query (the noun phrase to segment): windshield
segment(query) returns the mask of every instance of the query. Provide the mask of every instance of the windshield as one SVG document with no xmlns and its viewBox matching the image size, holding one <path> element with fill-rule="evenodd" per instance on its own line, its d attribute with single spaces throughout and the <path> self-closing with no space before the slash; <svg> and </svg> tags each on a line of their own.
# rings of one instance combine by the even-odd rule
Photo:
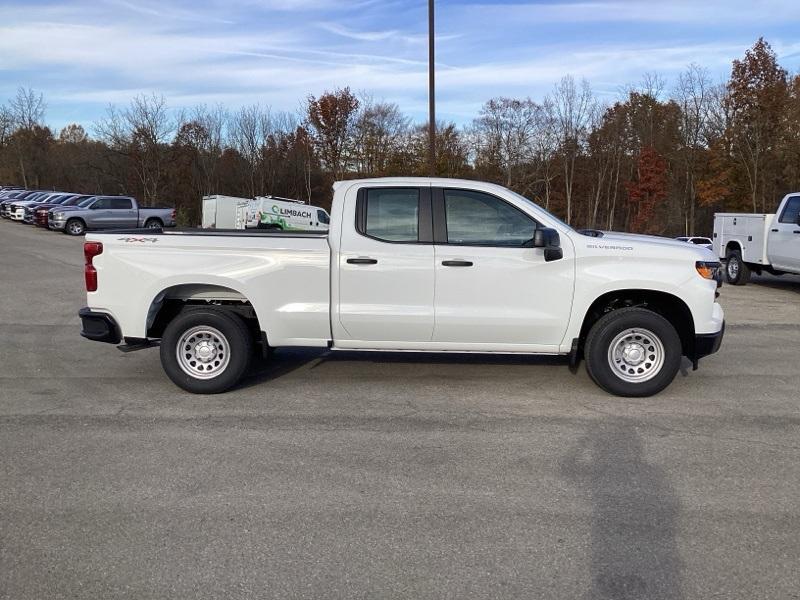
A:
<svg viewBox="0 0 800 600">
<path fill-rule="evenodd" d="M 77 206 L 82 208 L 85 207 L 92 202 L 95 198 L 94 196 L 87 198 L 78 203 Z"/>
<path fill-rule="evenodd" d="M 570 231 L 574 231 L 574 228 L 573 228 L 565 222 L 560 219 L 531 200 L 517 193 L 512 191 L 515 196 L 523 200 L 527 203 L 535 207 L 549 216 L 553 220 L 565 228 Z"/>
</svg>

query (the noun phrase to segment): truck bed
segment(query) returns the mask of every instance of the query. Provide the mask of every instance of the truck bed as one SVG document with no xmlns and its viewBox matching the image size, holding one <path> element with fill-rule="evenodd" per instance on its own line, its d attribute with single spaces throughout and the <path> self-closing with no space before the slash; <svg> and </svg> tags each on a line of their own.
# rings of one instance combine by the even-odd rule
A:
<svg viewBox="0 0 800 600">
<path fill-rule="evenodd" d="M 316 239 L 328 237 L 328 231 L 289 231 L 258 229 L 213 229 L 191 228 L 172 228 L 168 229 L 156 228 L 128 228 L 122 229 L 108 230 L 102 233 L 111 234 L 146 234 L 219 237 L 232 236 L 241 237 L 312 238 Z"/>
<path fill-rule="evenodd" d="M 270 332 L 270 345 L 325 346 L 330 338 L 330 249 L 325 232 L 301 233 L 280 233 L 272 231 L 173 229 L 125 229 L 88 233 L 85 240 L 102 242 L 103 250 L 94 260 L 99 284 L 98 291 L 88 293 L 91 305 L 113 315 L 125 337 L 147 337 L 148 317 L 155 305 L 171 297 L 193 297 L 199 288 L 206 288 L 200 297 L 209 299 L 208 290 L 218 291 L 220 299 L 239 297 L 252 305 L 264 330 Z"/>
<path fill-rule="evenodd" d="M 767 254 L 768 231 L 775 217 L 775 214 L 753 213 L 716 213 L 714 219 L 713 244 L 714 253 L 721 258 L 725 258 L 727 246 L 734 244 L 741 248 L 742 258 L 746 263 L 769 265 Z"/>
</svg>

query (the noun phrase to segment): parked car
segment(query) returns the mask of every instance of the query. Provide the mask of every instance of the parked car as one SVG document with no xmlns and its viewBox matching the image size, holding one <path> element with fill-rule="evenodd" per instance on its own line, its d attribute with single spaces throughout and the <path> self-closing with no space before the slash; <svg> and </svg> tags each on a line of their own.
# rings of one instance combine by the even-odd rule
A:
<svg viewBox="0 0 800 600">
<path fill-rule="evenodd" d="M 34 214 L 34 224 L 38 227 L 48 228 L 48 214 L 50 210 L 61 207 L 75 206 L 81 202 L 93 197 L 93 195 L 85 195 L 75 194 L 61 200 L 56 204 L 46 203 L 37 207 Z"/>
<path fill-rule="evenodd" d="M 255 347 L 308 346 L 341 350 L 555 354 L 569 356 L 573 364 L 584 355 L 590 376 L 606 391 L 627 397 L 657 394 L 673 380 L 685 355 L 697 366 L 698 359 L 718 350 L 724 333 L 724 312 L 716 301 L 719 263 L 707 249 L 661 237 L 607 234 L 586 237 L 525 198 L 496 184 L 435 178 L 388 178 L 346 181 L 335 184 L 330 232 L 287 233 L 251 230 L 228 232 L 197 230 L 175 232 L 147 231 L 88 235 L 84 247 L 88 307 L 81 310 L 82 336 L 136 350 L 160 343 L 162 366 L 175 384 L 194 393 L 219 393 L 236 384 L 247 368 Z"/>
<path fill-rule="evenodd" d="M 10 205 L 15 202 L 19 202 L 38 199 L 48 193 L 48 192 L 33 190 L 27 190 L 25 191 L 9 194 L 9 196 L 0 201 L 0 215 L 4 218 L 9 218 Z"/>
<path fill-rule="evenodd" d="M 792 193 L 785 196 L 780 203 L 776 214 L 716 213 L 714 219 L 713 247 L 716 255 L 726 260 L 725 270 L 727 281 L 734 285 L 744 285 L 749 281 L 751 272 L 761 273 L 766 272 L 777 275 L 788 273 L 800 274 L 800 193 Z"/>
<path fill-rule="evenodd" d="M 141 227 L 155 229 L 175 226 L 175 208 L 140 208 L 134 198 L 127 196 L 94 196 L 93 198 L 74 206 L 61 208 L 49 211 L 49 227 L 71 235 L 81 235 L 88 230 L 131 228 Z"/>
<path fill-rule="evenodd" d="M 24 221 L 25 209 L 30 206 L 38 202 L 45 202 L 49 199 L 59 197 L 62 193 L 58 192 L 48 192 L 30 196 L 22 200 L 17 200 L 7 205 L 9 218 L 16 221 Z"/>
<path fill-rule="evenodd" d="M 23 223 L 28 224 L 33 224 L 36 210 L 44 206 L 48 206 L 52 207 L 58 205 L 65 200 L 76 195 L 69 193 L 61 193 L 57 194 L 51 195 L 44 199 L 35 201 L 24 206 Z"/>
<path fill-rule="evenodd" d="M 684 237 L 682 236 L 675 238 L 676 240 L 697 245 L 702 246 L 708 249 L 712 249 L 712 239 L 705 237 Z"/>
</svg>

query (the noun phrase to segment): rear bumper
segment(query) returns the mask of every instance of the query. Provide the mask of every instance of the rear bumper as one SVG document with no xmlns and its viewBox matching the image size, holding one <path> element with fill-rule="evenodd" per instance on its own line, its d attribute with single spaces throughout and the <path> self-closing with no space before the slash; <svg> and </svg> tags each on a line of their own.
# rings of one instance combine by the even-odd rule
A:
<svg viewBox="0 0 800 600">
<path fill-rule="evenodd" d="M 701 358 L 717 352 L 721 345 L 725 330 L 725 322 L 723 321 L 721 329 L 718 332 L 709 334 L 699 334 L 695 335 L 694 358 L 695 363 Z"/>
<path fill-rule="evenodd" d="M 121 336 L 119 327 L 113 317 L 105 313 L 96 312 L 87 307 L 85 307 L 79 310 L 79 316 L 82 322 L 81 335 L 86 338 L 95 341 L 117 344 L 121 342 Z"/>
</svg>

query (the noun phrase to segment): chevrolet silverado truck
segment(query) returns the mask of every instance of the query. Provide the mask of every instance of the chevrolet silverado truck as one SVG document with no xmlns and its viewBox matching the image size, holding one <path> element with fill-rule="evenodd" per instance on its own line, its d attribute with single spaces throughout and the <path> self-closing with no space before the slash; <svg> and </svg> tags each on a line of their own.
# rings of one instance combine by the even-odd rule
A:
<svg viewBox="0 0 800 600">
<path fill-rule="evenodd" d="M 127 196 L 104 196 L 98 195 L 86 200 L 76 205 L 57 209 L 51 209 L 48 214 L 48 227 L 75 236 L 82 235 L 88 230 L 131 228 L 143 228 L 158 229 L 175 226 L 175 209 L 159 207 L 139 207 L 135 199 Z"/>
<path fill-rule="evenodd" d="M 728 282 L 734 285 L 745 285 L 749 280 L 752 271 L 760 275 L 765 272 L 775 275 L 782 275 L 786 273 L 800 274 L 800 192 L 784 196 L 775 214 L 727 213 L 717 213 L 714 217 L 713 248 L 717 256 L 726 260 L 725 273 Z"/>
<path fill-rule="evenodd" d="M 233 231 L 195 230 L 184 231 L 134 230 L 87 235 L 84 247 L 88 306 L 79 311 L 84 338 L 117 344 L 125 351 L 159 345 L 162 365 L 170 379 L 181 388 L 196 393 L 218 393 L 233 387 L 247 370 L 250 359 L 275 347 L 304 346 L 339 350 L 567 355 L 574 366 L 582 356 L 592 379 L 610 394 L 645 397 L 661 391 L 674 379 L 684 355 L 696 365 L 699 359 L 718 350 L 724 331 L 723 310 L 717 302 L 719 263 L 709 250 L 666 238 L 597 232 L 581 234 L 524 197 L 495 184 L 435 178 L 388 178 L 336 182 L 329 231 L 284 233 L 256 230 Z"/>
</svg>

